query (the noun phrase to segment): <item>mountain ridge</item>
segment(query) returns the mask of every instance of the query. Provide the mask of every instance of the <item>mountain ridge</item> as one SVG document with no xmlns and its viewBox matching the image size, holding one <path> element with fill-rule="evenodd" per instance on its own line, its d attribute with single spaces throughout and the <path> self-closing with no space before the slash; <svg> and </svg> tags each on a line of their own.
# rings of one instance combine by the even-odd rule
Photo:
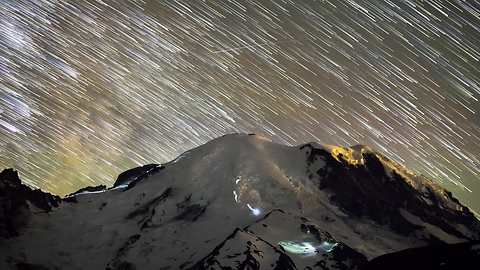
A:
<svg viewBox="0 0 480 270">
<path fill-rule="evenodd" d="M 292 261 L 295 267 L 359 269 L 371 259 L 384 254 L 435 243 L 458 243 L 480 239 L 480 221 L 449 192 L 425 177 L 414 174 L 366 146 L 338 147 L 309 143 L 296 146 L 287 146 L 274 143 L 262 137 L 250 134 L 230 134 L 216 139 L 184 153 L 170 162 L 163 164 L 151 164 L 129 170 L 111 187 L 87 188 L 63 198 L 54 197 L 58 205 L 53 205 L 49 211 L 40 213 L 30 211 L 24 214 L 17 234 L 5 238 L 0 245 L 0 251 L 4 260 L 0 264 L 1 269 L 17 269 L 19 264 L 41 265 L 51 269 L 61 269 L 70 264 L 72 269 L 159 269 L 210 269 L 206 258 L 238 228 L 234 241 L 227 241 L 230 247 L 245 255 L 244 264 L 234 262 L 242 256 L 223 249 L 211 261 L 223 261 L 222 267 L 249 267 L 253 269 L 290 269 L 291 265 L 279 268 L 272 264 L 274 254 Z M 13 198 L 1 184 L 6 181 L 0 176 L 0 198 Z M 88 261 L 91 252 L 96 252 L 96 260 Z M 50 250 L 34 251 L 34 247 L 46 247 Z M 18 214 L 4 211 L 4 217 Z M 71 231 L 82 237 L 77 239 L 72 236 Z M 335 255 L 342 249 L 350 252 Z M 42 193 L 45 199 L 53 195 Z M 22 205 L 29 205 L 26 198 Z M 261 257 L 255 250 L 266 256 Z"/>
</svg>

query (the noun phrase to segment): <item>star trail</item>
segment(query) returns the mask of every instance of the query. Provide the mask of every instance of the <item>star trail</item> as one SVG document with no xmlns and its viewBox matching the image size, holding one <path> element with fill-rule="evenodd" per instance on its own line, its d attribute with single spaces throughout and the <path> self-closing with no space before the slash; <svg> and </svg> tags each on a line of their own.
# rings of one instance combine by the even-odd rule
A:
<svg viewBox="0 0 480 270">
<path fill-rule="evenodd" d="M 141 164 L 167 162 L 187 150 L 227 133 L 244 132 L 260 134 L 280 143 L 295 145 L 311 141 L 339 145 L 367 144 L 394 160 L 441 183 L 475 211 L 480 211 L 480 116 L 480 1 L 412 1 L 322 0 L 234 1 L 109 1 L 2 0 L 0 7 L 0 167 L 15 167 L 29 185 L 62 195 L 87 185 L 111 184 L 120 172 Z"/>
</svg>

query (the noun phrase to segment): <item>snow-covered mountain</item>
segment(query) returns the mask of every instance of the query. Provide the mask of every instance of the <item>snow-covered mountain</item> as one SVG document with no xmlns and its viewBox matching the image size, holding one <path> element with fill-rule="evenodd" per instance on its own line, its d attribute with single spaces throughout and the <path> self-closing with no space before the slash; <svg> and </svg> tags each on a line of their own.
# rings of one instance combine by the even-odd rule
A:
<svg viewBox="0 0 480 270">
<path fill-rule="evenodd" d="M 183 154 L 176 159 L 164 165 L 151 164 L 122 173 L 112 188 L 107 189 L 103 186 L 85 188 L 62 199 L 50 194 L 32 190 L 21 183 L 15 170 L 5 170 L 0 175 L 0 269 L 297 269 L 368 269 L 370 260 L 378 256 L 410 248 L 442 243 L 456 244 L 480 239 L 480 221 L 449 192 L 425 177 L 416 175 L 366 146 L 339 147 L 310 143 L 294 147 L 277 144 L 256 135 L 234 134 L 221 137 Z M 475 241 L 468 248 L 476 255 L 479 249 Z M 371 262 L 383 261 L 381 257 Z"/>
</svg>

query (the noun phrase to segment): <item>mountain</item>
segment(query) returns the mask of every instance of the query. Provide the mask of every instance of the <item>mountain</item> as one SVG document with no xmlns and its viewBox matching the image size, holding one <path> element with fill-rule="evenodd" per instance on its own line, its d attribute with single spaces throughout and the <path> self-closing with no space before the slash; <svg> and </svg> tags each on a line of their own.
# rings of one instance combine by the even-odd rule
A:
<svg viewBox="0 0 480 270">
<path fill-rule="evenodd" d="M 439 269 L 443 270 L 466 269 L 476 269 L 480 260 L 480 240 L 456 244 L 437 244 L 429 246 L 409 249 L 383 255 L 373 259 L 364 266 L 363 270 L 381 270 L 386 269 L 393 270 L 416 269 Z"/>
<path fill-rule="evenodd" d="M 410 249 L 423 247 L 421 254 L 427 254 L 440 245 L 445 250 L 469 250 L 460 254 L 466 260 L 479 258 L 476 240 L 480 240 L 480 221 L 449 192 L 425 177 L 413 173 L 366 146 L 340 147 L 310 143 L 298 146 L 279 145 L 254 134 L 233 134 L 218 138 L 183 154 L 167 164 L 152 164 L 132 169 L 120 175 L 113 187 L 88 187 L 63 198 L 26 187 L 12 169 L 0 173 L 0 269 L 235 269 L 378 269 L 378 264 L 407 260 L 412 256 Z M 445 260 L 456 262 L 444 251 Z M 468 247 L 457 248 L 462 243 Z"/>
</svg>

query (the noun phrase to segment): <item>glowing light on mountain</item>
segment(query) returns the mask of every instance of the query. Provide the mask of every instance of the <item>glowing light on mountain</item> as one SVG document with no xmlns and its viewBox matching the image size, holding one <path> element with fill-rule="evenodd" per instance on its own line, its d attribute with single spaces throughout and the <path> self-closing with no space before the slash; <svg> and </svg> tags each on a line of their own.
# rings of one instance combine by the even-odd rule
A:
<svg viewBox="0 0 480 270">
<path fill-rule="evenodd" d="M 339 244 L 326 241 L 324 241 L 318 245 L 313 244 L 315 243 L 310 242 L 306 242 L 284 241 L 280 241 L 278 244 L 284 248 L 284 250 L 290 253 L 302 255 L 313 255 L 323 251 L 328 253 L 333 251 L 336 246 Z"/>
<path fill-rule="evenodd" d="M 238 202 L 238 195 L 234 189 L 233 193 L 235 202 L 239 203 Z"/>
<path fill-rule="evenodd" d="M 258 208 L 254 208 L 249 204 L 247 204 L 247 206 L 251 211 L 253 215 L 257 216 L 261 214 L 261 210 Z"/>
<path fill-rule="evenodd" d="M 311 243 L 307 242 L 303 242 L 299 243 L 292 241 L 280 241 L 278 244 L 284 248 L 284 250 L 288 252 L 293 254 L 306 255 L 311 255 L 316 253 L 316 249 L 315 248 Z"/>
<path fill-rule="evenodd" d="M 333 249 L 339 244 L 337 243 L 333 243 L 326 241 L 325 241 L 321 243 L 319 247 L 325 251 L 325 252 L 329 252 L 333 251 Z"/>
</svg>

